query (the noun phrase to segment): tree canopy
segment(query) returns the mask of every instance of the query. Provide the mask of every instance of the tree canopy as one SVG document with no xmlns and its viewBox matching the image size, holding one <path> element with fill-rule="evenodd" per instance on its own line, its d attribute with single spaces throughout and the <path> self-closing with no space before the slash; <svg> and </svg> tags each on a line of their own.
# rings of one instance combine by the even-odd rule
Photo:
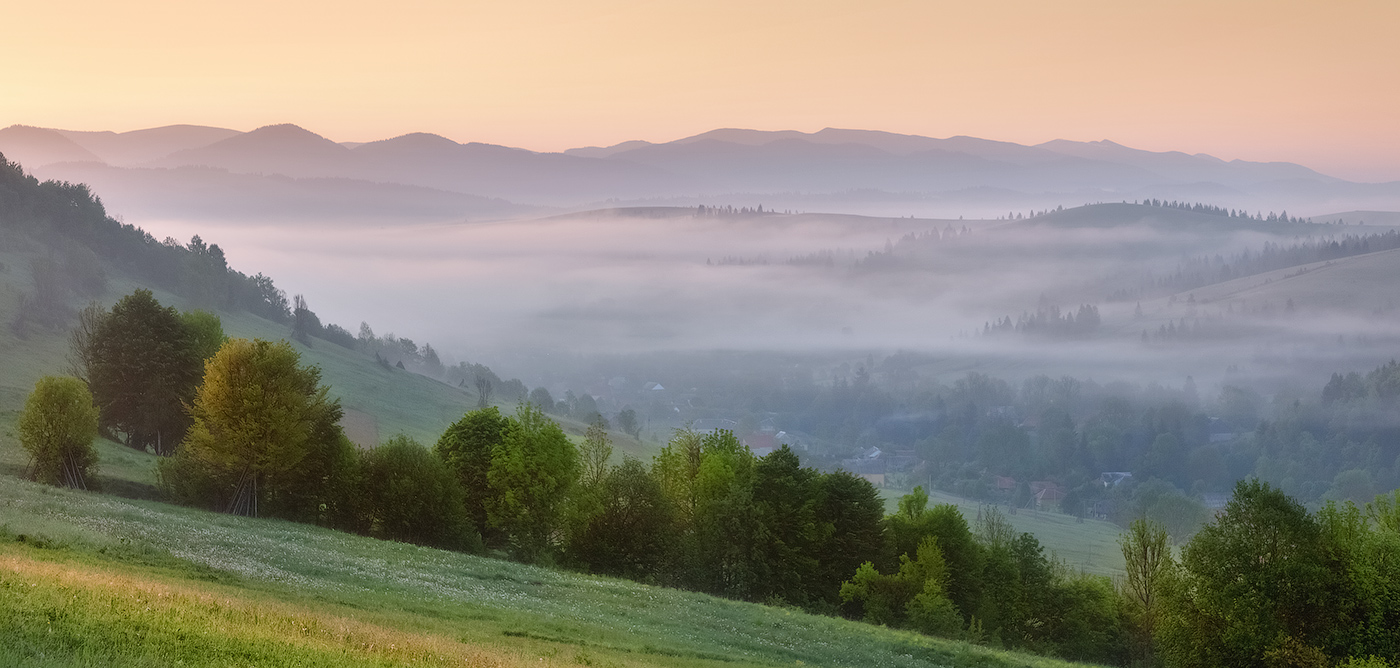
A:
<svg viewBox="0 0 1400 668">
<path fill-rule="evenodd" d="M 181 447 L 182 455 L 197 470 L 212 478 L 227 511 L 255 514 L 260 496 L 282 494 L 276 482 L 294 471 L 317 448 L 318 439 L 342 439 L 338 424 L 341 414 L 339 402 L 328 398 L 328 388 L 320 385 L 320 369 L 300 366 L 300 355 L 285 341 L 274 343 L 261 340 L 232 339 L 208 363 L 205 377 L 191 405 L 193 424 Z M 181 467 L 172 465 L 167 472 L 178 476 Z M 260 491 L 259 482 L 272 483 Z"/>
<path fill-rule="evenodd" d="M 477 543 L 467 518 L 462 490 L 457 479 L 442 461 L 425 447 L 407 436 L 398 435 L 363 455 L 360 466 L 360 491 L 357 502 L 361 509 L 362 531 L 376 537 L 448 548 L 468 548 Z"/>
<path fill-rule="evenodd" d="M 89 349 L 82 355 L 87 359 L 88 382 L 99 409 L 101 426 L 124 434 L 127 445 L 140 450 L 150 448 L 159 454 L 170 454 L 184 436 L 190 422 L 184 407 L 191 399 L 203 373 L 203 363 L 194 333 L 176 308 L 162 306 L 149 290 L 139 289 L 115 303 L 109 314 L 99 317 L 87 344 Z"/>
</svg>

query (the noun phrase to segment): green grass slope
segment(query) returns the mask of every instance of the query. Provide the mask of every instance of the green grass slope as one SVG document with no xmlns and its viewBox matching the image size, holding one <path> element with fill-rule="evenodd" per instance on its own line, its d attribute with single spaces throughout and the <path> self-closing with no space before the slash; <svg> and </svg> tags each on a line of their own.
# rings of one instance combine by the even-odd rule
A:
<svg viewBox="0 0 1400 668">
<path fill-rule="evenodd" d="M 653 666 L 1061 666 L 1070 664 L 851 622 L 606 578 L 592 577 L 354 536 L 303 525 L 214 514 L 160 504 L 45 487 L 8 477 L 0 481 L 0 664 L 47 666 L 94 665 L 423 666 Z"/>
</svg>

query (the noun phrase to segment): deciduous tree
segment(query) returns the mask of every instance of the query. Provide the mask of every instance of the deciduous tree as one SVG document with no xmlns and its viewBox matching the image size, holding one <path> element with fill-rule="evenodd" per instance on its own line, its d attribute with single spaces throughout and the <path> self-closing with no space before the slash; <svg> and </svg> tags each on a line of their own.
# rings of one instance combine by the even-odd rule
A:
<svg viewBox="0 0 1400 668">
<path fill-rule="evenodd" d="M 362 512 L 362 529 L 371 536 L 453 549 L 471 548 L 477 541 L 467 519 L 462 490 L 457 479 L 443 462 L 422 445 L 400 434 L 365 454 L 360 467 L 359 506 Z"/>
<path fill-rule="evenodd" d="M 198 474 L 207 475 L 219 493 L 214 501 L 231 513 L 257 515 L 260 499 L 282 493 L 277 483 L 302 463 L 316 448 L 315 438 L 340 436 L 338 425 L 341 412 L 339 402 L 328 398 L 328 388 L 320 385 L 320 369 L 301 366 L 299 354 L 285 341 L 275 343 L 259 340 L 234 339 L 227 342 L 209 362 L 205 377 L 190 407 L 194 423 L 181 447 L 183 462 L 162 469 L 164 477 Z M 259 489 L 265 482 L 271 487 Z"/>
<path fill-rule="evenodd" d="M 100 425 L 125 434 L 126 445 L 141 450 L 150 448 L 159 454 L 170 454 L 185 435 L 190 423 L 184 407 L 192 398 L 203 372 L 203 364 L 189 330 L 178 311 L 172 307 L 163 307 L 148 290 L 140 289 L 118 301 L 109 314 L 99 320 L 87 353 L 89 386 L 100 412 Z"/>
<path fill-rule="evenodd" d="M 77 378 L 45 376 L 39 380 L 26 402 L 17 424 L 21 443 L 33 458 L 32 472 L 34 479 L 45 483 L 83 489 L 92 487 L 91 475 L 98 461 L 92 443 L 97 433 L 97 410 L 84 383 Z"/>
<path fill-rule="evenodd" d="M 511 550 L 517 557 L 529 561 L 545 560 L 555 545 L 560 524 L 560 512 L 566 494 L 578 478 L 578 462 L 576 449 L 558 425 L 531 404 L 522 404 L 500 442 L 492 448 L 487 480 L 490 493 L 486 500 L 488 523 L 505 534 Z"/>
<path fill-rule="evenodd" d="M 464 508 L 473 527 L 493 547 L 501 545 L 501 538 L 491 527 L 487 511 L 487 500 L 491 494 L 488 476 L 490 470 L 493 450 L 502 443 L 512 421 L 501 414 L 495 406 L 469 412 L 446 430 L 433 447 L 434 452 L 456 476 L 464 493 Z"/>
</svg>

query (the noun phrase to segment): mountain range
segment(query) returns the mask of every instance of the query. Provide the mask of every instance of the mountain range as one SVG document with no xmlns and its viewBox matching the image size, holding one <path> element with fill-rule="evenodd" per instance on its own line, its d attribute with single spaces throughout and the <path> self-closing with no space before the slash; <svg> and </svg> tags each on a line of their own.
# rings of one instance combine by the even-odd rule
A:
<svg viewBox="0 0 1400 668">
<path fill-rule="evenodd" d="M 961 136 L 943 139 L 865 130 L 829 129 L 813 132 L 720 129 L 666 143 L 633 142 L 547 153 L 482 143 L 459 143 L 435 134 L 415 133 L 369 143 L 339 143 L 297 126 L 283 123 L 246 132 L 202 126 L 178 125 L 120 133 L 72 131 L 13 125 L 0 131 L 0 152 L 43 178 L 88 182 L 118 211 L 137 218 L 166 216 L 440 220 L 504 218 L 543 211 L 588 208 L 604 203 L 707 203 L 888 214 L 950 215 L 965 211 L 972 216 L 1034 207 L 1149 198 L 1193 200 L 1234 208 L 1291 210 L 1308 214 L 1347 209 L 1400 209 L 1400 182 L 1373 184 L 1348 182 L 1293 163 L 1226 161 L 1208 155 L 1138 150 L 1109 141 L 1083 142 L 1056 140 L 1033 146 Z"/>
</svg>

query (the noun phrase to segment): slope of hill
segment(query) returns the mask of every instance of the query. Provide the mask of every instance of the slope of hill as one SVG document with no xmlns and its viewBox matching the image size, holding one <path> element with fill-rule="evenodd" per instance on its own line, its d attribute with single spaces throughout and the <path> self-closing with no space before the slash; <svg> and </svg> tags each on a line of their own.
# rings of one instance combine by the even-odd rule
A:
<svg viewBox="0 0 1400 668">
<path fill-rule="evenodd" d="M 359 177 L 390 182 L 404 182 L 460 192 L 485 193 L 517 201 L 557 204 L 585 202 L 608 197 L 635 197 L 676 190 L 678 185 L 670 175 L 652 167 L 626 162 L 602 160 L 557 153 L 539 153 L 522 149 L 475 142 L 460 144 L 436 135 L 414 133 L 390 139 L 362 144 L 353 149 Z"/>
<path fill-rule="evenodd" d="M 104 203 L 132 221 L 193 220 L 242 222 L 263 221 L 372 222 L 376 223 L 453 222 L 511 217 L 537 210 L 502 200 L 424 187 L 347 178 L 292 178 L 276 175 L 237 173 L 216 169 L 196 167 L 166 168 L 121 168 L 95 163 L 74 164 L 68 163 L 33 170 L 38 177 L 86 183 L 102 194 Z"/>
<path fill-rule="evenodd" d="M 654 169 L 635 164 L 612 162 L 477 143 L 460 144 L 436 135 L 418 133 L 350 146 L 337 143 L 295 125 L 286 124 L 263 127 L 204 146 L 175 152 L 151 163 L 160 167 L 211 167 L 241 174 L 277 174 L 300 178 L 339 178 L 415 186 L 528 201 L 553 203 L 587 201 L 606 193 L 630 197 L 654 192 L 665 178 Z"/>
<path fill-rule="evenodd" d="M 1066 666 L 1070 664 L 842 620 L 606 578 L 579 575 L 348 535 L 303 525 L 244 518 L 50 488 L 0 476 L 0 631 L 0 662 L 30 665 L 100 664 L 105 665 L 231 665 L 234 661 L 264 666 L 459 665 L 480 666 L 557 665 L 670 666 Z"/>
<path fill-rule="evenodd" d="M 238 134 L 206 146 L 178 151 L 154 162 L 151 166 L 166 167 L 193 166 L 215 167 L 243 173 L 271 173 L 297 177 L 325 177 L 346 176 L 354 169 L 347 166 L 354 159 L 351 150 L 319 135 L 292 124 L 280 124 L 262 127 L 246 133 Z"/>
<path fill-rule="evenodd" d="M 1134 166 L 1151 172 L 1171 180 L 1183 182 L 1211 181 L 1233 187 L 1246 187 L 1258 183 L 1294 179 L 1305 179 L 1331 183 L 1341 181 L 1299 165 L 1280 162 L 1264 163 L 1239 160 L 1225 161 L 1206 154 L 1187 154 L 1179 151 L 1155 152 L 1130 148 L 1108 140 L 1092 142 L 1077 142 L 1065 140 L 1054 140 L 1036 146 L 1058 154 Z"/>
<path fill-rule="evenodd" d="M 1396 249 L 1292 267 L 1215 284 L 1193 291 L 1198 302 L 1207 303 L 1274 304 L 1280 307 L 1291 300 L 1296 309 L 1318 315 L 1347 316 L 1361 320 L 1383 318 L 1388 320 L 1400 315 L 1400 297 L 1389 287 L 1400 285 L 1400 249 Z"/>
<path fill-rule="evenodd" d="M 115 166 L 139 166 L 165 157 L 178 151 L 200 148 L 240 134 L 237 130 L 204 126 L 186 125 L 174 125 L 119 133 L 108 131 L 79 131 L 55 130 L 60 134 L 100 157 L 107 164 Z"/>
<path fill-rule="evenodd" d="M 9 159 L 34 167 L 56 163 L 75 162 L 102 162 L 101 158 L 56 131 L 28 126 L 14 125 L 0 130 L 0 151 Z"/>
<path fill-rule="evenodd" d="M 1341 221 L 1347 225 L 1372 226 L 1381 226 L 1385 227 L 1400 226 L 1400 212 L 1394 211 L 1347 211 L 1343 212 L 1317 215 L 1312 218 L 1320 222 L 1329 222 Z"/>
</svg>

